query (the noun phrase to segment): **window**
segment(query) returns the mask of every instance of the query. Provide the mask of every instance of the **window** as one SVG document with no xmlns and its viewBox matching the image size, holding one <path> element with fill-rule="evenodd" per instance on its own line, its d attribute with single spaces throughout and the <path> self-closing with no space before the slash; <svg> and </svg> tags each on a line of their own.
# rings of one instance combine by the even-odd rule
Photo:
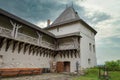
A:
<svg viewBox="0 0 120 80">
<path fill-rule="evenodd" d="M 91 47 L 92 47 L 90 42 L 89 45 L 89 49 L 91 52 Z"/>
<path fill-rule="evenodd" d="M 93 52 L 95 52 L 95 45 L 93 45 Z"/>
<path fill-rule="evenodd" d="M 88 64 L 91 64 L 91 59 L 89 57 L 88 62 Z"/>
</svg>

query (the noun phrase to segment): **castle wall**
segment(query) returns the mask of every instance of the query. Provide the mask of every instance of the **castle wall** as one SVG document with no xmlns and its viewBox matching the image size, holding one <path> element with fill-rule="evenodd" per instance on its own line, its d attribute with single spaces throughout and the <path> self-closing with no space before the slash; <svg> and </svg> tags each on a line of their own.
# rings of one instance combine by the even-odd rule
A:
<svg viewBox="0 0 120 80">
<path fill-rule="evenodd" d="M 1 57 L 2 61 L 1 65 L 0 63 L 0 68 L 50 68 L 49 62 L 51 59 L 51 57 L 43 57 L 43 54 L 42 56 L 38 55 L 37 56 L 35 52 L 33 56 L 33 54 L 31 51 L 31 54 L 29 54 L 29 50 L 28 49 L 24 55 L 23 48 L 22 49 L 19 54 L 18 51 L 18 46 L 16 47 L 14 52 L 12 52 L 13 45 L 10 46 L 7 52 L 6 50 L 5 52 L 6 44 L 4 44 L 0 51 L 0 55 L 2 55 L 2 59 Z"/>
<path fill-rule="evenodd" d="M 50 63 L 51 57 L 46 57 L 46 53 L 48 52 L 43 51 L 42 53 L 42 51 L 37 54 L 39 55 L 35 55 L 38 53 L 36 52 L 41 50 L 39 50 L 42 46 L 43 49 L 47 51 L 49 49 L 54 49 L 54 38 L 50 37 L 50 36 L 38 31 L 40 33 L 37 33 L 37 30 L 33 29 L 30 27 L 26 25 L 9 18 L 3 15 L 0 15 L 0 68 L 50 68 L 49 61 Z M 35 46 L 37 49 L 36 51 L 34 48 L 35 52 L 33 56 L 33 50 L 31 49 L 32 50 L 31 54 L 28 48 L 24 55 L 24 52 L 25 46 L 22 46 L 21 50 L 20 51 L 19 53 L 18 50 L 19 42 L 23 45 L 25 45 L 23 44 L 31 45 L 33 49 Z M 19 27 L 20 27 L 17 32 L 17 36 L 12 36 L 12 34 L 14 26 Z M 12 51 L 13 49 L 13 45 L 14 41 L 17 41 L 17 44 L 16 44 L 14 52 Z M 10 41 L 10 46 L 9 43 L 7 41 L 8 39 L 13 41 Z M 7 49 L 6 46 L 9 46 L 7 51 L 4 49 Z M 1 38 L 5 38 L 3 42 L 1 40 L 3 39 Z M 43 54 L 45 54 L 44 58 L 43 55 Z M 40 34 L 40 38 L 39 36 L 38 34 Z M 41 57 L 40 54 L 41 54 L 42 54 Z M 31 47 L 27 47 L 29 48 Z M 50 52 L 49 53 L 50 55 Z"/>
</svg>

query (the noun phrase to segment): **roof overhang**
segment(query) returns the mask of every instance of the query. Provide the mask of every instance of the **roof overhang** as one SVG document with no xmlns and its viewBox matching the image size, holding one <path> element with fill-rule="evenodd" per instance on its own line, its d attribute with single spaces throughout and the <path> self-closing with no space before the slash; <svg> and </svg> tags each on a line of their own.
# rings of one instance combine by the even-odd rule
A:
<svg viewBox="0 0 120 80">
<path fill-rule="evenodd" d="M 76 33 L 72 33 L 63 35 L 56 36 L 57 39 L 65 38 L 72 37 L 80 37 L 81 39 L 82 35 L 81 37 L 80 32 L 74 32 Z"/>
</svg>

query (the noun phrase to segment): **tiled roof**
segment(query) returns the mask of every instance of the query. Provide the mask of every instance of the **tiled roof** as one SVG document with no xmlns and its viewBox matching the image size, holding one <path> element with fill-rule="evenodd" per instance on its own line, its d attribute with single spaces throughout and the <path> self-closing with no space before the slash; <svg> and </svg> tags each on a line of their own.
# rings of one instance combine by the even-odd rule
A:
<svg viewBox="0 0 120 80">
<path fill-rule="evenodd" d="M 75 11 L 73 7 L 69 7 L 67 8 L 66 8 L 56 20 L 50 25 L 44 28 L 44 29 L 48 30 L 47 29 L 55 28 L 54 27 L 62 26 L 62 25 L 71 23 L 75 22 L 79 22 L 83 24 L 84 25 L 86 25 L 84 26 L 91 30 L 96 34 L 98 32 L 95 30 L 83 20 L 79 17 L 78 13 Z"/>
<path fill-rule="evenodd" d="M 77 11 L 76 13 L 73 7 L 69 7 L 67 8 L 63 11 L 63 13 L 50 25 L 53 26 L 58 25 L 64 23 L 74 21 L 80 20 L 80 18 L 77 13 Z"/>
</svg>

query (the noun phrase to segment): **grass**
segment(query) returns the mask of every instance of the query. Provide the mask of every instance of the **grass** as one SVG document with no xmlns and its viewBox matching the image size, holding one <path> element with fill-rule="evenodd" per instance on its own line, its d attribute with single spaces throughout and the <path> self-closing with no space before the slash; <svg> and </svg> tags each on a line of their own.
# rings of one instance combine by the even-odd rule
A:
<svg viewBox="0 0 120 80">
<path fill-rule="evenodd" d="M 100 79 L 98 77 L 98 69 L 96 68 L 92 68 L 94 69 L 89 69 L 87 70 L 85 75 L 83 76 L 81 76 L 73 78 L 73 80 L 102 80 Z M 110 79 L 108 80 L 120 80 L 120 71 L 110 71 L 109 73 Z M 105 79 L 101 79 L 103 80 Z"/>
<path fill-rule="evenodd" d="M 120 71 L 112 71 L 110 72 L 109 73 L 109 74 L 111 78 L 111 80 L 120 80 Z"/>
</svg>

